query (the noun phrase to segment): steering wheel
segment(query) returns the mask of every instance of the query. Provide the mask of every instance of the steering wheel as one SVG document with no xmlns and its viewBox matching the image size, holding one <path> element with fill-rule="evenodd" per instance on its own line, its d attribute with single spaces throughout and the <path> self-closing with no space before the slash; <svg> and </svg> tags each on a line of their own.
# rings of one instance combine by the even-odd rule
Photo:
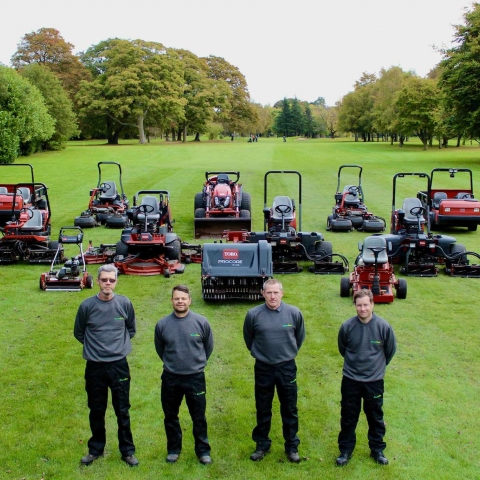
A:
<svg viewBox="0 0 480 480">
<path fill-rule="evenodd" d="M 358 192 L 358 187 L 354 186 L 350 186 L 348 189 L 348 193 L 354 196 L 356 196 Z"/>
<path fill-rule="evenodd" d="M 147 214 L 151 213 L 155 211 L 155 209 L 152 205 L 146 204 L 142 204 L 137 207 L 136 208 L 138 213 L 142 213 Z"/>
<path fill-rule="evenodd" d="M 284 204 L 280 204 L 275 206 L 275 211 L 280 214 L 283 215 L 285 215 L 291 212 L 292 208 L 288 205 Z"/>
<path fill-rule="evenodd" d="M 425 208 L 420 206 L 417 206 L 410 209 L 410 214 L 414 216 L 419 217 L 425 214 L 426 213 L 426 209 Z"/>
<path fill-rule="evenodd" d="M 101 186 L 100 187 L 103 191 L 105 193 L 113 187 L 109 184 L 107 183 L 103 183 L 99 185 Z"/>
<path fill-rule="evenodd" d="M 20 213 L 25 212 L 27 213 L 28 219 L 29 220 L 33 218 L 34 214 L 33 209 L 25 207 L 20 210 Z"/>
</svg>

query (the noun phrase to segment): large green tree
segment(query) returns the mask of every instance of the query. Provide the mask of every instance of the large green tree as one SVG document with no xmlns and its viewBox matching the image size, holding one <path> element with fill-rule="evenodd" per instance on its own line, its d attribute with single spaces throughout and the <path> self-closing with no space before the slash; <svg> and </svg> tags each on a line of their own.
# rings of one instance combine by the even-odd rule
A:
<svg viewBox="0 0 480 480">
<path fill-rule="evenodd" d="M 20 153 L 27 154 L 31 153 L 31 148 L 40 142 L 48 140 L 54 132 L 54 121 L 49 114 L 42 95 L 39 90 L 26 79 L 22 78 L 15 70 L 0 65 L 0 163 L 13 163 Z"/>
</svg>

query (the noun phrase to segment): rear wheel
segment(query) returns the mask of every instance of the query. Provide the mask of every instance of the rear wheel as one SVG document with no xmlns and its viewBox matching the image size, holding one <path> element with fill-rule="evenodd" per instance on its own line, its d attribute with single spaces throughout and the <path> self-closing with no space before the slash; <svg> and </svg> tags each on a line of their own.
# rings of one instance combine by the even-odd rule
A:
<svg viewBox="0 0 480 480">
<path fill-rule="evenodd" d="M 93 276 L 90 274 L 88 274 L 85 281 L 85 287 L 89 289 L 93 288 Z"/>
<path fill-rule="evenodd" d="M 243 192 L 242 191 L 241 207 L 239 207 L 243 210 L 248 210 L 250 213 L 251 211 L 251 197 L 249 193 Z"/>
<path fill-rule="evenodd" d="M 169 243 L 165 246 L 165 256 L 170 260 L 176 260 L 180 261 L 181 257 L 181 243 L 179 239 L 176 239 Z"/>
<path fill-rule="evenodd" d="M 194 213 L 194 217 L 197 218 L 205 218 L 206 216 L 206 212 L 205 208 L 197 208 Z"/>
<path fill-rule="evenodd" d="M 407 295 L 407 281 L 404 279 L 399 279 L 398 285 L 397 288 L 397 298 L 400 299 L 406 299 Z"/>
<path fill-rule="evenodd" d="M 343 297 L 349 297 L 350 295 L 350 282 L 349 278 L 345 277 L 343 277 L 342 279 L 341 277 L 340 288 L 340 296 Z"/>
<path fill-rule="evenodd" d="M 250 211 L 246 210 L 241 210 L 240 213 L 240 218 L 250 218 Z"/>
<path fill-rule="evenodd" d="M 467 261 L 467 256 L 462 254 L 466 252 L 466 247 L 462 244 L 458 244 L 456 243 L 451 246 L 450 255 L 451 257 L 455 257 L 451 260 L 446 262 L 446 266 L 450 267 L 452 264 L 462 263 L 466 263 Z"/>
<path fill-rule="evenodd" d="M 121 240 L 117 242 L 116 247 L 116 256 L 121 256 L 125 257 L 128 256 L 128 245 L 122 241 Z"/>
<path fill-rule="evenodd" d="M 203 194 L 202 192 L 195 194 L 194 205 L 194 211 L 195 211 L 200 208 L 202 208 L 204 207 L 204 203 Z"/>
<path fill-rule="evenodd" d="M 477 229 L 478 225 L 474 224 L 476 225 L 469 225 L 468 228 L 469 231 L 477 231 Z"/>
<path fill-rule="evenodd" d="M 322 261 L 327 262 L 331 262 L 332 260 L 331 253 L 332 255 L 333 250 L 331 242 L 325 241 L 321 241 L 323 242 L 318 242 L 315 246 L 315 257 L 321 258 L 322 257 L 326 257 L 321 260 Z"/>
</svg>

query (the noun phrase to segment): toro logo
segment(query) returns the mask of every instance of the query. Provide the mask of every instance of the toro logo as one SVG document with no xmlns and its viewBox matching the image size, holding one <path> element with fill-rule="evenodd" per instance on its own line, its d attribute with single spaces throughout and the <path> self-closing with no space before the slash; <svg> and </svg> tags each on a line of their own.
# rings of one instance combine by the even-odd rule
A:
<svg viewBox="0 0 480 480">
<path fill-rule="evenodd" d="M 234 259 L 238 259 L 239 257 L 239 251 L 236 249 L 227 249 L 222 251 L 222 258 L 231 260 Z"/>
</svg>

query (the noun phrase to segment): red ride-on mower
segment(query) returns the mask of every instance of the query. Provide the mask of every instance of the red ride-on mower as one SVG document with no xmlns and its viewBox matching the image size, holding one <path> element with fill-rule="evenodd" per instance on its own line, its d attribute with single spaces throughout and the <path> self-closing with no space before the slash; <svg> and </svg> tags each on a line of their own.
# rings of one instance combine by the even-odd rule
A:
<svg viewBox="0 0 480 480">
<path fill-rule="evenodd" d="M 340 297 L 349 297 L 351 288 L 353 292 L 363 289 L 368 289 L 372 291 L 375 303 L 389 303 L 394 301 L 394 297 L 393 290 L 396 290 L 397 299 L 405 299 L 407 295 L 407 283 L 405 279 L 396 279 L 393 266 L 389 261 L 387 253 L 387 245 L 385 239 L 381 236 L 369 236 L 364 239 L 363 244 L 359 241 L 359 247 L 360 253 L 355 263 L 354 271 L 350 274 L 349 278 L 343 277 L 340 284 Z"/>
<path fill-rule="evenodd" d="M 251 230 L 251 201 L 250 194 L 242 191 L 242 184 L 238 183 L 240 176 L 240 172 L 205 172 L 206 181 L 202 192 L 196 194 L 194 202 L 194 224 L 195 238 L 222 238 L 224 230 Z M 229 175 L 236 175 L 235 179 L 231 180 Z"/>
<path fill-rule="evenodd" d="M 327 218 L 327 230 L 334 232 L 348 232 L 354 229 L 367 232 L 381 232 L 385 230 L 385 220 L 369 212 L 364 202 L 364 194 L 362 186 L 362 167 L 358 165 L 343 165 L 339 167 L 337 188 L 335 196 L 335 205 L 332 210 L 332 214 Z M 358 181 L 358 185 L 346 185 L 340 192 L 341 180 L 341 171 L 346 168 L 350 168 L 359 169 Z"/>
<path fill-rule="evenodd" d="M 10 203 L 10 215 L 11 221 L 0 227 L 3 236 L 0 240 L 0 264 L 14 263 L 20 260 L 25 260 L 31 263 L 50 263 L 56 255 L 58 245 L 56 241 L 50 241 L 49 237 L 51 229 L 50 218 L 51 218 L 50 207 L 47 192 L 47 187 L 41 183 L 16 184 Z M 28 200 L 20 200 L 21 196 L 23 188 L 28 194 Z M 29 205 L 19 208 L 21 205 Z"/>
<path fill-rule="evenodd" d="M 133 226 L 126 228 L 122 231 L 121 239 L 116 245 L 115 265 L 120 273 L 138 275 L 156 275 L 163 274 L 166 278 L 175 273 L 183 273 L 186 266 L 180 263 L 182 246 L 179 238 L 173 231 L 169 200 L 169 192 L 165 190 L 141 190 L 134 196 L 134 207 L 127 212 L 130 221 Z"/>
<path fill-rule="evenodd" d="M 429 211 L 430 227 L 435 230 L 441 229 L 443 227 L 467 227 L 469 231 L 476 231 L 480 221 L 480 202 L 474 198 L 473 189 L 473 175 L 471 169 L 461 168 L 457 169 L 449 168 L 437 168 L 432 170 L 427 191 L 419 191 L 417 195 L 426 211 Z M 468 175 L 469 180 L 467 188 L 439 188 L 434 182 L 435 172 L 440 174 L 443 172 L 442 178 L 446 178 L 445 172 L 452 180 L 458 173 L 464 173 Z M 447 184 L 444 180 L 443 185 Z"/>
<path fill-rule="evenodd" d="M 122 178 L 122 170 L 120 164 L 116 162 L 98 162 L 98 180 L 97 187 L 90 191 L 90 198 L 88 208 L 79 216 L 74 219 L 74 225 L 83 228 L 90 228 L 102 225 L 112 228 L 123 228 L 127 225 L 128 219 L 126 214 L 129 202 L 123 189 Z M 102 181 L 101 165 L 107 165 L 105 164 L 116 165 L 119 171 L 119 181 L 120 191 L 117 190 L 117 184 L 113 181 Z"/>
<path fill-rule="evenodd" d="M 78 227 L 61 227 L 59 235 L 57 253 L 52 261 L 50 272 L 42 273 L 40 279 L 40 288 L 45 291 L 80 291 L 84 288 L 93 288 L 93 277 L 87 272 L 85 263 L 82 243 L 83 239 L 83 231 Z M 55 268 L 55 264 L 64 256 L 64 245 L 75 244 L 79 246 L 79 254 L 65 261 L 63 267 Z M 74 229 L 76 231 L 75 235 L 68 235 L 67 232 L 71 233 Z"/>
</svg>

